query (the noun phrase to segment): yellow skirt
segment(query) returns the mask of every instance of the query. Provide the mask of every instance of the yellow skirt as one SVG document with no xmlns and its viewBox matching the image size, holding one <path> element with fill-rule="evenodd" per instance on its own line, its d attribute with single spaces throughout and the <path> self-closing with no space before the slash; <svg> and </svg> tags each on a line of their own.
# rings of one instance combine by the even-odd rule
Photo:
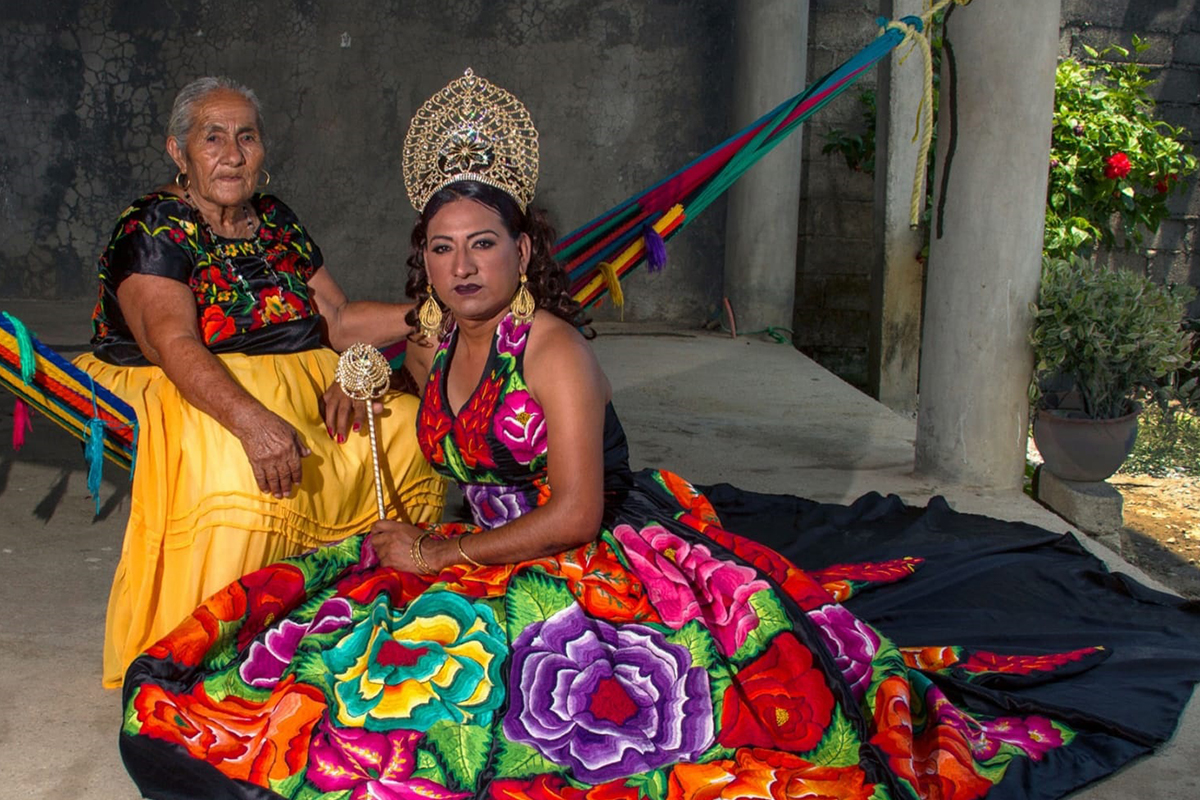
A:
<svg viewBox="0 0 1200 800">
<path fill-rule="evenodd" d="M 324 349 L 284 355 L 220 354 L 221 362 L 248 392 L 295 427 L 313 453 L 302 460 L 302 481 L 289 497 L 278 499 L 259 491 L 241 442 L 212 418 L 183 400 L 174 384 L 156 367 L 118 367 L 83 354 L 74 363 L 135 408 L 139 429 L 130 516 L 108 604 L 103 669 L 104 686 L 118 687 L 131 660 L 177 625 L 206 598 L 238 578 L 272 562 L 366 530 L 378 516 L 369 438 L 366 425 L 341 445 L 329 437 L 320 414 L 319 398 L 334 378 L 338 354 Z M 416 522 L 436 521 L 441 517 L 445 485 L 422 458 L 415 436 L 416 396 L 394 394 L 385 399 L 385 413 L 376 419 L 386 516 Z"/>
</svg>

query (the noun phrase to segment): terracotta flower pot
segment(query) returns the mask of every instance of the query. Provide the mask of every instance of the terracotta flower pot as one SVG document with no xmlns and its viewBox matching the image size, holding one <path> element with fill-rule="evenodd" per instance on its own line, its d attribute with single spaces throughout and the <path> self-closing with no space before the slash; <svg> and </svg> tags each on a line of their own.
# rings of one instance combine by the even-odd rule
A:
<svg viewBox="0 0 1200 800">
<path fill-rule="evenodd" d="M 1033 425 L 1033 437 L 1047 470 L 1064 480 L 1096 482 L 1105 480 L 1117 471 L 1133 449 L 1141 407 L 1136 405 L 1132 412 L 1122 417 L 1110 419 L 1097 419 L 1078 416 L 1077 412 L 1037 409 Z"/>
</svg>

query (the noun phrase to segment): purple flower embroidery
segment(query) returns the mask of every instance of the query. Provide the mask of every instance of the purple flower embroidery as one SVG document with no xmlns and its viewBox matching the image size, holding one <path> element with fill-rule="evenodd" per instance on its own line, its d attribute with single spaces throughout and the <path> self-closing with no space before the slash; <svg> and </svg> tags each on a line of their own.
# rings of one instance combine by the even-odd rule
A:
<svg viewBox="0 0 1200 800">
<path fill-rule="evenodd" d="M 262 640 L 253 642 L 250 647 L 246 659 L 239 668 L 240 678 L 251 686 L 268 688 L 273 686 L 279 681 L 291 660 L 300 642 L 306 635 L 325 633 L 344 627 L 351 622 L 351 606 L 345 598 L 334 597 L 322 604 L 313 620 L 305 625 L 285 618 L 278 626 L 267 631 Z"/>
<path fill-rule="evenodd" d="M 706 546 L 692 544 L 656 524 L 638 531 L 628 525 L 619 525 L 613 534 L 624 547 L 633 570 L 646 586 L 649 598 L 665 623 L 673 629 L 680 629 L 690 620 L 699 618 L 704 621 L 724 655 L 733 655 L 759 623 L 758 616 L 748 600 L 756 592 L 770 587 L 752 568 L 714 558 Z"/>
<path fill-rule="evenodd" d="M 506 315 L 498 327 L 497 344 L 498 353 L 516 355 L 524 350 L 530 326 L 529 324 L 518 324 L 511 315 Z"/>
<path fill-rule="evenodd" d="M 493 426 L 495 434 L 519 463 L 527 465 L 546 452 L 546 422 L 543 409 L 525 390 L 516 390 L 505 396 L 496 415 Z"/>
<path fill-rule="evenodd" d="M 841 605 L 829 604 L 808 613 L 809 618 L 814 622 L 825 645 L 834 656 L 836 665 L 850 686 L 853 695 L 856 700 L 862 700 L 870 684 L 873 672 L 872 661 L 880 645 L 880 637 L 870 626 L 858 619 Z"/>
<path fill-rule="evenodd" d="M 483 484 L 470 484 L 463 487 L 465 497 L 471 507 L 473 516 L 477 524 L 486 529 L 492 529 L 518 518 L 530 510 L 530 505 L 519 488 L 506 486 Z"/>
<path fill-rule="evenodd" d="M 530 745 L 551 761 L 569 767 L 577 780 L 597 784 L 699 757 L 714 741 L 713 710 L 707 671 L 693 665 L 687 648 L 668 643 L 662 633 L 642 624 L 614 625 L 588 617 L 578 606 L 572 605 L 543 622 L 530 625 L 516 639 L 511 670 L 511 705 L 502 725 L 506 737 Z"/>
<path fill-rule="evenodd" d="M 311 742 L 306 777 L 321 792 L 351 791 L 350 800 L 410 800 L 415 797 L 431 800 L 454 800 L 469 797 L 471 793 L 456 793 L 432 781 L 411 777 L 416 764 L 415 748 L 423 734 L 410 730 L 393 730 L 382 733 L 372 732 L 359 728 L 338 728 L 326 719 Z"/>
</svg>

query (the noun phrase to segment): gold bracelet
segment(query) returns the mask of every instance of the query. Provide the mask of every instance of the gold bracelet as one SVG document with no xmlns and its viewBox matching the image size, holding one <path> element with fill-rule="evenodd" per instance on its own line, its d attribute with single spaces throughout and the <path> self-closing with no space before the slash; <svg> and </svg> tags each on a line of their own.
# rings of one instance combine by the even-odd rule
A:
<svg viewBox="0 0 1200 800">
<path fill-rule="evenodd" d="M 423 557 L 421 550 L 421 543 L 426 537 L 430 536 L 430 532 L 424 532 L 413 541 L 410 552 L 411 559 L 417 567 L 420 573 L 427 575 L 433 574 L 433 571 Z"/>
<path fill-rule="evenodd" d="M 486 566 L 470 557 L 465 551 L 462 544 L 463 536 L 459 535 L 456 539 L 459 555 L 468 563 L 476 567 L 482 568 Z"/>
</svg>

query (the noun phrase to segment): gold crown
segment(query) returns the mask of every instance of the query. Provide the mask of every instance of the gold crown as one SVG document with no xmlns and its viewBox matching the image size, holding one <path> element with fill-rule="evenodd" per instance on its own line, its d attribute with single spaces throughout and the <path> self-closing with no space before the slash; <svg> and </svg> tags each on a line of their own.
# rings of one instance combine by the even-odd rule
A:
<svg viewBox="0 0 1200 800">
<path fill-rule="evenodd" d="M 409 199 L 420 214 L 436 191 L 456 181 L 473 180 L 501 190 L 510 195 L 524 211 L 533 198 L 538 176 L 539 149 L 537 132 L 526 108 L 515 96 L 467 69 L 463 75 L 435 94 L 419 108 L 410 125 L 403 147 L 403 175 Z"/>
</svg>

